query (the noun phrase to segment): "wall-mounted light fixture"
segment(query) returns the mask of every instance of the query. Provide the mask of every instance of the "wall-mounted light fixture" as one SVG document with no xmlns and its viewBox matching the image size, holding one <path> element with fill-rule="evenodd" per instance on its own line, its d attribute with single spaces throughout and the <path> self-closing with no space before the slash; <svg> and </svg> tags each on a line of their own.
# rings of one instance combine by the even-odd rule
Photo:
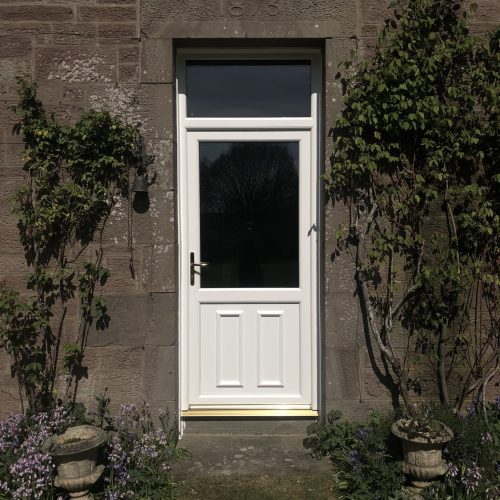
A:
<svg viewBox="0 0 500 500">
<path fill-rule="evenodd" d="M 137 170 L 131 189 L 132 192 L 137 193 L 147 193 L 148 191 L 148 177 L 147 172 L 143 173 L 138 172 Z"/>
</svg>

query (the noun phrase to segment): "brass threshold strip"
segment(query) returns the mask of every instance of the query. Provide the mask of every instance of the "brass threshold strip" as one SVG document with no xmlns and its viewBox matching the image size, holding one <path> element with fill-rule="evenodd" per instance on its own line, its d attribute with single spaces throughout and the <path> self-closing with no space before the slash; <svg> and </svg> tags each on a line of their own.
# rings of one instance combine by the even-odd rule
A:
<svg viewBox="0 0 500 500">
<path fill-rule="evenodd" d="M 181 411 L 181 417 L 192 418 L 215 417 L 317 417 L 319 411 L 307 409 L 193 409 Z"/>
</svg>

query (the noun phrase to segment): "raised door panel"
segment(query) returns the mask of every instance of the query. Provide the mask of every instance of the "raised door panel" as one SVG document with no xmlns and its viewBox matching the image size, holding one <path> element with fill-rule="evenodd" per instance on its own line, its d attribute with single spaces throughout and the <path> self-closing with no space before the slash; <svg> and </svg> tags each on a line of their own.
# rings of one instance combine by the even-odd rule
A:
<svg viewBox="0 0 500 500">
<path fill-rule="evenodd" d="M 200 304 L 199 353 L 200 357 L 199 392 L 192 403 L 211 404 L 230 399 L 232 404 L 270 404 L 270 398 L 275 398 L 278 403 L 300 404 L 308 398 L 307 390 L 308 384 L 303 384 L 300 367 L 301 355 L 301 346 L 304 342 L 300 333 L 300 304 Z"/>
</svg>

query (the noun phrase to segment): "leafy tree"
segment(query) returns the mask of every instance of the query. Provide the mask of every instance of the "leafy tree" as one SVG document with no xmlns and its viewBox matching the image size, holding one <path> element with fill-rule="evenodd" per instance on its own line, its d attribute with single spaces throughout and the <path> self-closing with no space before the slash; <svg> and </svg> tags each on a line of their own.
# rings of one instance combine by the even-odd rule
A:
<svg viewBox="0 0 500 500">
<path fill-rule="evenodd" d="M 14 210 L 18 218 L 18 227 L 28 267 L 27 287 L 32 293 L 26 298 L 0 285 L 0 345 L 13 357 L 12 372 L 20 383 L 22 397 L 26 398 L 32 412 L 49 408 L 57 398 L 74 399 L 78 380 L 83 374 L 82 360 L 88 331 L 95 320 L 97 327 L 105 327 L 108 320 L 104 299 L 96 292 L 96 287 L 105 283 L 110 274 L 102 265 L 102 234 L 111 211 L 119 198 L 128 196 L 128 171 L 136 156 L 139 139 L 137 129 L 106 112 L 88 111 L 73 126 L 64 126 L 47 114 L 36 94 L 36 87 L 32 82 L 20 81 L 20 100 L 15 108 L 22 118 L 14 130 L 24 136 L 24 169 L 27 174 L 26 185 L 16 192 Z M 69 304 L 76 297 L 79 303 L 79 324 L 75 339 L 64 327 Z M 66 373 L 66 389 L 58 392 L 57 384 L 61 363 Z M 94 258 L 89 263 L 83 260 L 84 251 L 93 243 Z"/>
<path fill-rule="evenodd" d="M 410 407 L 410 387 L 419 390 L 420 381 L 409 376 L 409 365 L 393 343 L 396 331 L 402 328 L 413 340 L 413 362 L 421 368 L 424 361 L 431 363 L 442 403 L 452 403 L 449 384 L 452 379 L 460 381 L 453 401 L 459 406 L 476 391 L 483 397 L 488 382 L 499 372 L 500 323 L 498 314 L 500 247 L 500 199 L 498 86 L 500 65 L 499 49 L 500 29 L 483 38 L 472 37 L 467 27 L 469 12 L 460 1 L 440 0 L 409 0 L 395 3 L 395 13 L 379 36 L 373 58 L 362 62 L 353 56 L 344 66 L 345 109 L 334 131 L 334 152 L 331 159 L 331 170 L 326 176 L 326 188 L 333 202 L 343 202 L 350 208 L 350 222 L 339 231 L 337 252 L 348 251 L 355 261 L 357 288 L 370 333 L 391 368 L 405 406 Z"/>
</svg>

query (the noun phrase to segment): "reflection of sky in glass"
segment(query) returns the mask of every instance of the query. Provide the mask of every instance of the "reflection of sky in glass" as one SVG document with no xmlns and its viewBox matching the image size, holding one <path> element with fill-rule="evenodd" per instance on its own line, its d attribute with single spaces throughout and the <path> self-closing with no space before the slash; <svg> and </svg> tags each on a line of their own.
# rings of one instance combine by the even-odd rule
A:
<svg viewBox="0 0 500 500">
<path fill-rule="evenodd" d="M 187 63 L 187 117 L 273 117 L 310 116 L 311 111 L 310 106 L 310 64 L 306 62 L 286 62 L 282 61 L 264 62 L 205 62 L 193 61 Z"/>
<path fill-rule="evenodd" d="M 199 143 L 200 151 L 200 162 L 205 164 L 208 169 L 221 155 L 229 153 L 230 149 L 239 143 L 231 142 L 204 142 Z M 272 144 L 278 144 L 286 149 L 288 154 L 290 155 L 290 159 L 293 163 L 294 170 L 298 171 L 299 165 L 297 142 L 283 142 L 273 141 Z"/>
</svg>

